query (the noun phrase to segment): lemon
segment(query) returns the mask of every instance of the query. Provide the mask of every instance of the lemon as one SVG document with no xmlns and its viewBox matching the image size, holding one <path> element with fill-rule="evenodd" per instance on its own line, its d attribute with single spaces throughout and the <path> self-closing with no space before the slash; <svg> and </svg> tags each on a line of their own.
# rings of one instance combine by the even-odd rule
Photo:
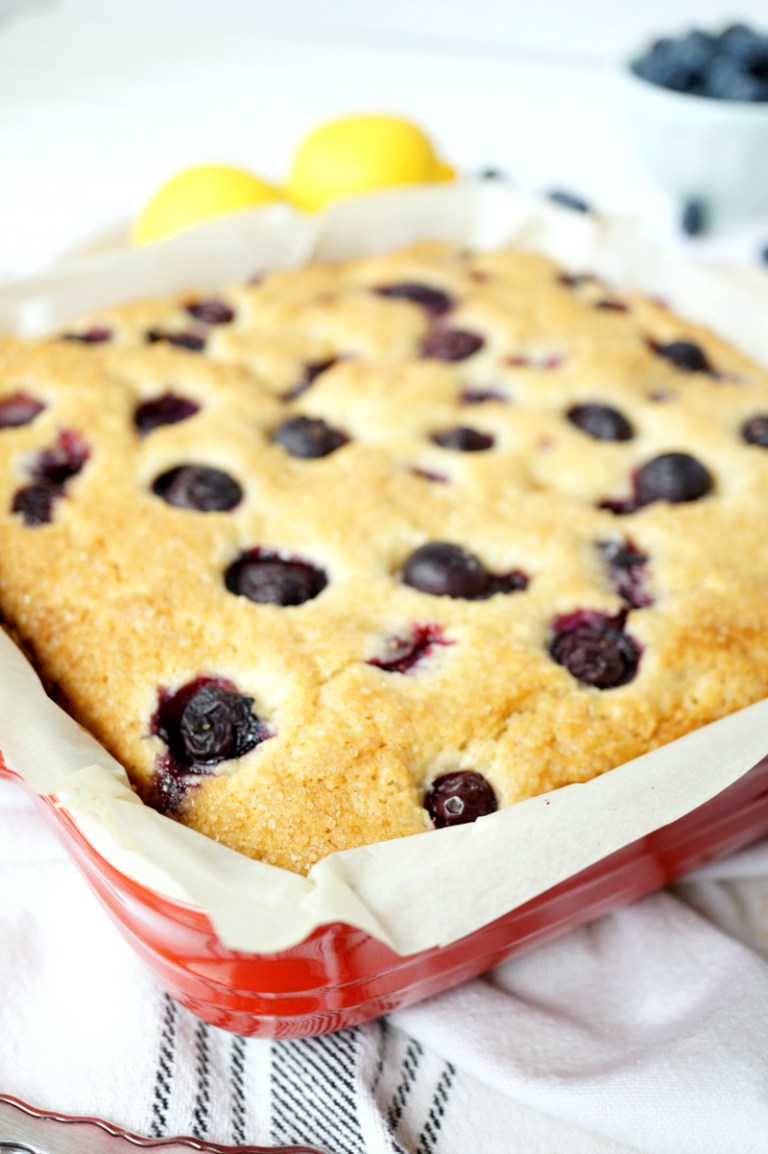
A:
<svg viewBox="0 0 768 1154">
<path fill-rule="evenodd" d="M 408 121 L 391 116 L 368 115 L 339 119 L 320 126 L 305 139 L 296 155 L 287 190 L 294 203 L 307 210 L 315 210 L 342 197 L 391 186 L 452 179 L 456 173 L 436 157 L 431 143 L 420 129 Z"/>
<path fill-rule="evenodd" d="M 137 217 L 133 231 L 133 243 L 144 244 L 164 239 L 210 219 L 256 205 L 268 203 L 279 199 L 278 193 L 270 186 L 249 172 L 234 167 L 219 165 L 201 165 L 184 170 L 162 186 Z"/>
</svg>

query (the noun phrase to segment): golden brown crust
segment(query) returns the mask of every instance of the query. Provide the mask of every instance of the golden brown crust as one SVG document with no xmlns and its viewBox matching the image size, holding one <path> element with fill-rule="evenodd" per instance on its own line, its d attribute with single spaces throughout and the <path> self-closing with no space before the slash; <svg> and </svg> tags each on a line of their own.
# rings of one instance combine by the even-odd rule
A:
<svg viewBox="0 0 768 1154">
<path fill-rule="evenodd" d="M 223 291 L 237 317 L 209 331 L 205 355 L 146 341 L 146 331 L 181 332 L 199 329 L 184 308 L 195 292 L 108 310 L 69 330 L 106 323 L 116 334 L 109 344 L 4 341 L 0 349 L 0 400 L 22 390 L 48 407 L 27 427 L 0 430 L 0 608 L 9 625 L 32 647 L 43 676 L 61 686 L 74 713 L 126 766 L 139 793 L 149 798 L 163 742 L 150 731 L 160 686 L 174 690 L 206 673 L 227 679 L 251 697 L 273 736 L 187 792 L 180 819 L 246 854 L 300 871 L 333 850 L 419 832 L 430 825 L 422 804 L 428 783 L 445 771 L 472 767 L 487 776 L 503 806 L 572 781 L 582 781 L 768 694 L 768 559 L 762 541 L 768 451 L 742 442 L 743 421 L 768 409 L 768 375 L 716 337 L 632 292 L 620 294 L 627 312 L 599 306 L 616 295 L 594 281 L 568 287 L 544 258 L 515 252 L 470 255 L 443 245 L 422 245 L 383 257 L 272 274 L 258 284 Z M 604 691 L 582 685 L 548 655 L 553 618 L 582 607 L 614 615 L 622 609 L 595 542 L 627 536 L 646 554 L 654 605 L 630 611 L 626 628 L 643 649 L 638 675 L 628 684 Z M 447 540 L 469 547 L 491 571 L 524 570 L 531 580 L 527 591 L 475 601 L 431 597 L 401 583 L 399 569 L 411 550 L 430 540 Z M 254 604 L 227 591 L 222 574 L 241 552 L 258 546 L 282 550 L 323 567 L 330 582 L 319 597 L 295 608 Z M 596 506 L 602 499 L 628 497 L 634 469 L 669 450 L 692 453 L 715 478 L 714 494 L 687 505 L 654 504 L 621 519 Z M 31 528 L 10 507 L 37 453 L 51 447 L 61 429 L 77 429 L 92 451 L 88 463 L 55 504 L 52 524 Z M 419 356 L 431 322 L 423 308 L 370 291 L 395 282 L 422 282 L 450 293 L 458 302 L 449 323 L 485 336 L 483 350 L 455 365 Z M 241 483 L 246 498 L 233 512 L 204 514 L 170 507 L 150 491 L 156 476 L 187 461 L 223 468 Z M 351 442 L 323 460 L 296 460 L 270 441 L 271 432 L 291 413 L 319 417 L 348 433 Z M 439 624 L 447 640 L 410 675 L 389 673 L 367 663 L 416 624 Z M 613 405 L 629 418 L 638 434 L 627 442 L 594 442 L 565 419 L 568 407 L 588 400 Z M 201 405 L 197 415 L 139 437 L 132 421 L 136 406 L 170 390 Z M 649 341 L 695 340 L 719 374 L 682 373 L 652 351 Z M 462 424 L 496 438 L 488 452 L 461 453 L 434 445 L 429 435 Z M 337 361 L 291 402 L 283 399 L 317 362 Z M 462 404 L 467 389 L 500 391 L 508 401 Z M 445 484 L 412 470 L 446 476 Z"/>
</svg>

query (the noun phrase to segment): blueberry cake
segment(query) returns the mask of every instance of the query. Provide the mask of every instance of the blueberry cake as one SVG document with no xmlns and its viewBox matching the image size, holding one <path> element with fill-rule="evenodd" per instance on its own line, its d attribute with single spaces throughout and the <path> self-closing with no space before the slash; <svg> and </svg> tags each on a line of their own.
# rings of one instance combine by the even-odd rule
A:
<svg viewBox="0 0 768 1154">
<path fill-rule="evenodd" d="M 591 778 L 768 694 L 768 559 L 762 529 L 768 491 L 768 374 L 711 333 L 675 316 L 663 303 L 561 270 L 540 256 L 512 251 L 473 253 L 431 242 L 379 257 L 270 273 L 250 284 L 136 303 L 96 314 L 43 341 L 5 340 L 0 349 L 0 607 L 6 627 L 28 651 L 50 692 L 121 761 L 144 802 L 245 854 L 303 873 L 327 853 L 474 819 L 544 791 Z"/>
</svg>

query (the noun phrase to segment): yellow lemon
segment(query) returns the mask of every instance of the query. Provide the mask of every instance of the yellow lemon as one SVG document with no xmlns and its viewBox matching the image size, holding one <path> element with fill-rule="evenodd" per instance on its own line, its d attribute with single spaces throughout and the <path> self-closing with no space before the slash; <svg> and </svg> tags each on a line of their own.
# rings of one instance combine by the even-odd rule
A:
<svg viewBox="0 0 768 1154">
<path fill-rule="evenodd" d="M 308 210 L 315 210 L 342 197 L 382 188 L 412 183 L 449 180 L 455 176 L 454 170 L 436 158 L 431 143 L 421 130 L 409 121 L 380 114 L 339 119 L 318 127 L 304 141 L 296 154 L 287 193 L 297 205 Z"/>
<path fill-rule="evenodd" d="M 278 193 L 270 186 L 250 173 L 234 167 L 219 165 L 201 165 L 182 171 L 163 185 L 138 216 L 134 224 L 133 243 L 144 244 L 164 239 L 210 219 L 256 205 L 272 202 L 279 199 Z"/>
</svg>

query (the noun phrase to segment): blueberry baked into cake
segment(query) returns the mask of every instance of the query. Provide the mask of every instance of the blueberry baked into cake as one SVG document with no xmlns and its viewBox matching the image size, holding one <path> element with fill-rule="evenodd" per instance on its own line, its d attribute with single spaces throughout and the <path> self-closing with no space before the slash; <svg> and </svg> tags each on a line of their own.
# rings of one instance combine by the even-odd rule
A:
<svg viewBox="0 0 768 1154">
<path fill-rule="evenodd" d="M 243 853 L 302 873 L 329 852 L 467 821 L 544 791 L 592 777 L 768 694 L 768 553 L 763 544 L 768 472 L 768 374 L 711 333 L 675 316 L 661 303 L 562 271 L 542 257 L 514 251 L 471 253 L 441 244 L 423 244 L 389 255 L 270 273 L 253 284 L 136 303 L 100 313 L 36 343 L 6 340 L 0 350 L 0 606 L 6 626 L 28 650 L 51 693 L 121 761 L 144 802 Z"/>
</svg>

